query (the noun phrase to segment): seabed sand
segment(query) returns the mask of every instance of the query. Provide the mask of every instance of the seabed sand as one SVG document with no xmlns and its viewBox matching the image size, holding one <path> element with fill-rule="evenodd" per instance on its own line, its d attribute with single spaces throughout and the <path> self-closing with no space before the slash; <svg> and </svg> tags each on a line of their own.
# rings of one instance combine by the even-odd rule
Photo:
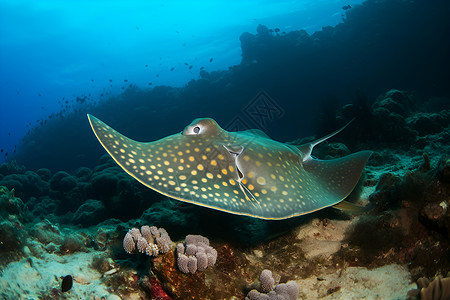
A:
<svg viewBox="0 0 450 300">
<path fill-rule="evenodd" d="M 63 295 L 68 299 L 122 299 L 106 286 L 104 278 L 109 274 L 101 274 L 92 268 L 91 263 L 95 256 L 104 255 L 103 251 L 94 251 L 61 255 L 48 253 L 36 243 L 34 249 L 42 249 L 41 253 L 33 254 L 39 257 L 32 256 L 31 251 L 26 251 L 30 256 L 19 261 L 11 263 L 4 268 L 0 276 L 0 295 L 7 299 L 36 299 L 54 289 L 61 289 L 61 278 L 68 274 L 72 274 L 74 279 L 73 288 Z M 296 280 L 300 288 L 299 299 L 405 299 L 408 290 L 416 288 L 416 284 L 410 282 L 410 274 L 405 266 L 394 264 L 369 270 L 363 267 L 342 267 L 335 270 L 325 269 L 309 278 Z M 307 259 L 313 259 L 320 256 L 325 259 L 329 258 L 343 246 L 344 233 L 358 217 L 348 221 L 330 220 L 326 226 L 321 225 L 320 220 L 315 219 L 297 229 L 297 238 L 302 241 L 301 246 Z M 132 299 L 134 295 L 129 295 L 126 299 Z M 121 267 L 115 264 L 116 269 Z M 112 268 L 109 273 L 115 272 Z"/>
</svg>

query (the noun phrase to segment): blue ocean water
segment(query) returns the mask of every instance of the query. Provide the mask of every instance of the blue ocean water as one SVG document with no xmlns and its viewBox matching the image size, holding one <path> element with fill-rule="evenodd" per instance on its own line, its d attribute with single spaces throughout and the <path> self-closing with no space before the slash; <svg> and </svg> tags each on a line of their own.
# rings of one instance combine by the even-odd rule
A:
<svg viewBox="0 0 450 300">
<path fill-rule="evenodd" d="M 239 37 L 243 32 L 254 32 L 259 23 L 285 32 L 302 29 L 312 34 L 323 26 L 334 25 L 342 21 L 344 1 L 250 1 L 240 2 L 218 1 L 149 1 L 133 1 L 124 3 L 120 1 L 0 1 L 0 83 L 1 115 L 0 138 L 3 151 L 0 159 L 4 161 L 6 152 L 13 154 L 14 149 L 27 131 L 38 125 L 52 113 L 73 108 L 72 101 L 78 97 L 86 97 L 94 102 L 122 92 L 122 88 L 132 84 L 142 87 L 165 85 L 177 87 L 185 85 L 189 80 L 199 78 L 199 72 L 202 67 L 207 71 L 224 70 L 241 62 L 241 53 Z M 363 1 L 351 1 L 356 5 Z"/>
</svg>

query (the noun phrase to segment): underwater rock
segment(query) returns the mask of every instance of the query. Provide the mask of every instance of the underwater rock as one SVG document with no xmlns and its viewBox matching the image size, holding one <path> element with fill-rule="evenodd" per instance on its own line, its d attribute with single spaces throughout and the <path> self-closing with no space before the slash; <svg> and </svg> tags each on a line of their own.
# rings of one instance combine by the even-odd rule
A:
<svg viewBox="0 0 450 300">
<path fill-rule="evenodd" d="M 78 182 L 89 182 L 90 176 L 92 175 L 93 171 L 90 169 L 86 167 L 81 167 L 76 170 L 75 170 L 74 174 L 77 179 Z"/>
<path fill-rule="evenodd" d="M 26 170 L 25 166 L 17 164 L 17 161 L 13 160 L 11 162 L 7 162 L 0 165 L 0 174 L 5 175 L 3 176 L 14 174 L 23 174 Z"/>
<path fill-rule="evenodd" d="M 77 180 L 72 176 L 66 172 L 62 171 L 59 171 L 53 175 L 49 181 L 51 189 L 55 191 L 64 192 L 68 192 L 77 186 Z"/>
<path fill-rule="evenodd" d="M 31 216 L 27 205 L 23 203 L 22 199 L 15 197 L 14 189 L 10 191 L 5 187 L 0 185 L 0 222 L 4 220 L 16 221 L 18 224 L 18 226 L 22 226 L 21 223 L 29 222 L 31 220 Z"/>
<path fill-rule="evenodd" d="M 30 171 L 26 171 L 22 174 L 13 174 L 4 176 L 0 182 L 0 185 L 4 185 L 10 189 L 15 189 L 17 195 L 21 198 L 26 202 L 31 196 L 38 197 L 43 196 L 48 194 L 49 190 L 49 184 L 45 181 L 43 181 L 39 175 L 34 172 Z"/>
<path fill-rule="evenodd" d="M 43 181 L 49 181 L 52 175 L 50 170 L 46 168 L 41 168 L 36 171 L 36 172 Z"/>
<path fill-rule="evenodd" d="M 413 129 L 417 131 L 421 135 L 432 134 L 440 132 L 450 125 L 450 110 L 444 110 L 438 113 L 415 113 L 412 117 L 408 119 L 408 125 Z"/>
<path fill-rule="evenodd" d="M 79 224 L 86 227 L 94 225 L 99 223 L 103 221 L 107 218 L 107 213 L 105 207 L 101 201 L 92 199 L 88 199 L 86 202 L 81 205 L 73 215 L 73 224 Z"/>
<path fill-rule="evenodd" d="M 22 228 L 18 227 L 15 223 L 8 221 L 2 221 L 0 224 L 0 263 L 3 265 L 20 258 L 21 255 L 23 255 L 23 248 L 25 244 L 26 236 Z"/>
</svg>

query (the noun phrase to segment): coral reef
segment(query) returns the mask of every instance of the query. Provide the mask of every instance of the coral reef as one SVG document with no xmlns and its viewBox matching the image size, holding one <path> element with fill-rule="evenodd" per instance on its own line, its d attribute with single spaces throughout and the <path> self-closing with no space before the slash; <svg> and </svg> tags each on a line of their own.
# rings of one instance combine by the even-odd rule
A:
<svg viewBox="0 0 450 300">
<path fill-rule="evenodd" d="M 164 228 L 158 228 L 154 226 L 149 226 L 145 225 L 141 227 L 141 232 L 138 228 L 133 228 L 128 231 L 123 240 L 123 247 L 127 253 L 132 254 L 137 252 L 144 253 L 150 256 L 156 256 L 160 254 L 169 252 L 171 248 L 172 242 L 167 232 Z"/>
<path fill-rule="evenodd" d="M 267 299 L 292 300 L 297 300 L 299 293 L 299 287 L 296 281 L 288 281 L 287 283 L 283 283 L 275 285 L 275 281 L 270 270 L 265 269 L 261 272 L 260 279 L 260 286 L 261 292 L 254 289 L 250 291 L 247 295 L 245 299 L 248 300 L 263 300 Z"/>
<path fill-rule="evenodd" d="M 185 244 L 181 243 L 177 244 L 177 265 L 180 271 L 184 273 L 194 273 L 198 271 L 200 272 L 204 271 L 208 267 L 215 265 L 217 258 L 217 252 L 214 248 L 209 245 L 209 241 L 207 238 L 200 235 L 188 235 L 185 239 Z"/>
<path fill-rule="evenodd" d="M 419 278 L 417 281 L 417 289 L 410 290 L 408 293 L 408 299 L 439 300 L 450 299 L 450 273 L 444 278 L 441 276 L 437 276 L 431 281 L 424 277 Z"/>
</svg>

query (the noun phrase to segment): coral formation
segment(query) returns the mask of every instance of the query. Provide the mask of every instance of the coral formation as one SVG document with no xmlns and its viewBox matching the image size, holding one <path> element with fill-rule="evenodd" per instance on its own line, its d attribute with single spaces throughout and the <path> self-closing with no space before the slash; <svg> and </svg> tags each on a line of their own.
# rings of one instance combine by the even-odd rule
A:
<svg viewBox="0 0 450 300">
<path fill-rule="evenodd" d="M 417 289 L 411 290 L 408 293 L 408 299 L 434 300 L 439 300 L 450 299 L 450 271 L 444 279 L 443 276 L 437 276 L 430 282 L 426 277 L 422 277 L 417 280 Z"/>
<path fill-rule="evenodd" d="M 282 283 L 275 286 L 275 281 L 270 270 L 265 269 L 261 272 L 260 279 L 260 286 L 261 292 L 254 289 L 250 291 L 247 295 L 245 299 L 248 300 L 267 300 L 271 299 L 286 300 L 297 300 L 299 293 L 299 287 L 296 281 L 289 281 L 286 283 Z"/>
<path fill-rule="evenodd" d="M 208 267 L 212 266 L 216 263 L 217 257 L 217 252 L 214 248 L 209 245 L 209 241 L 207 238 L 200 235 L 188 235 L 185 239 L 185 245 L 181 243 L 177 244 L 177 265 L 180 271 L 184 273 L 194 273 L 197 271 L 202 272 Z"/>
<path fill-rule="evenodd" d="M 149 226 L 145 225 L 141 227 L 141 231 L 137 228 L 133 228 L 128 231 L 123 240 L 123 247 L 127 253 L 132 254 L 136 252 L 136 250 L 141 253 L 144 253 L 150 256 L 156 256 L 160 254 L 169 252 L 171 248 L 172 242 L 167 232 L 164 228 L 158 228 L 154 226 Z"/>
</svg>

